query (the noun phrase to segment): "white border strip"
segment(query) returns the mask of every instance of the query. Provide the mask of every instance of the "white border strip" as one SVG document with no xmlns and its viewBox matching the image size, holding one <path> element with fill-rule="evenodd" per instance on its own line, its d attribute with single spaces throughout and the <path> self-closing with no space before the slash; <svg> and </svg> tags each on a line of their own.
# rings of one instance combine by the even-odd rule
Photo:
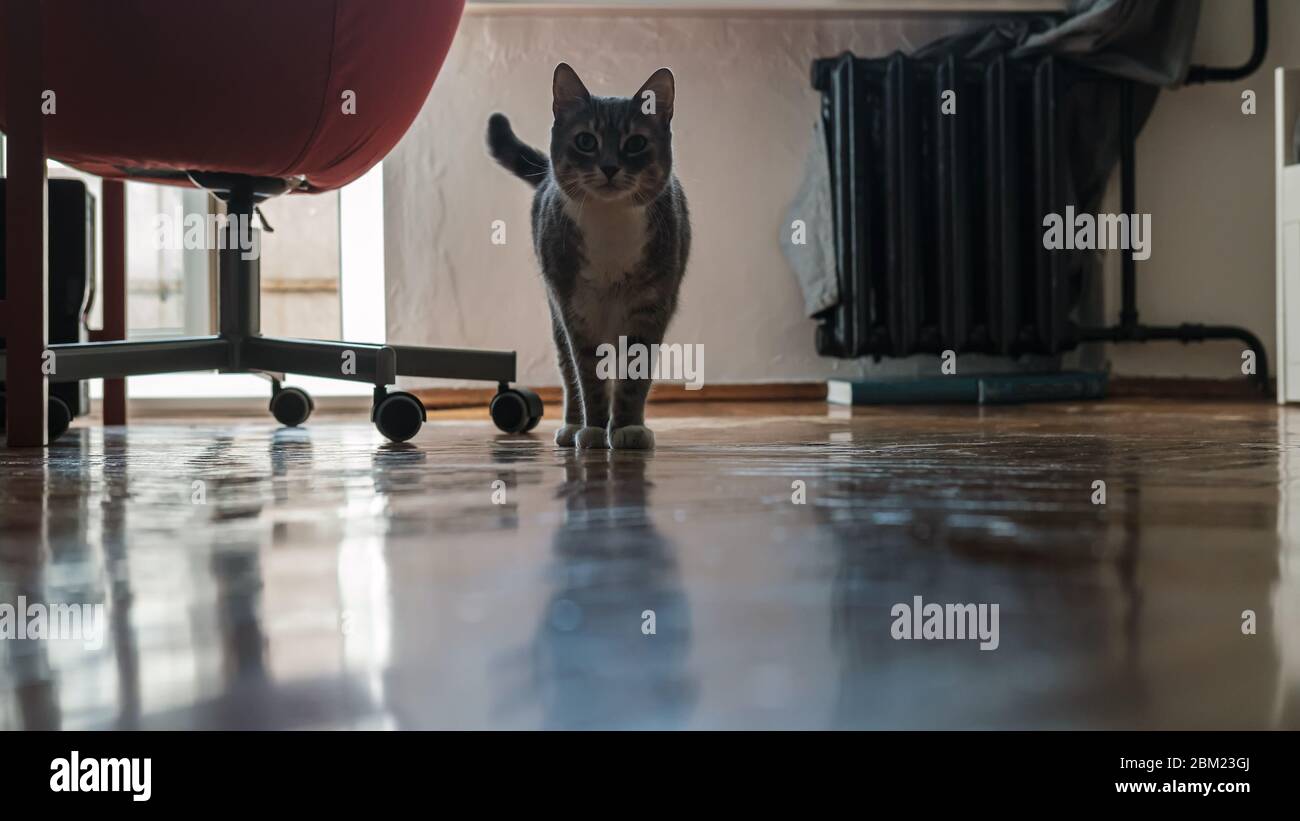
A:
<svg viewBox="0 0 1300 821">
<path fill-rule="evenodd" d="M 339 190 L 340 291 L 343 339 L 352 342 L 374 344 L 386 343 L 386 310 L 385 303 L 383 162 L 377 164 L 359 179 Z"/>
</svg>

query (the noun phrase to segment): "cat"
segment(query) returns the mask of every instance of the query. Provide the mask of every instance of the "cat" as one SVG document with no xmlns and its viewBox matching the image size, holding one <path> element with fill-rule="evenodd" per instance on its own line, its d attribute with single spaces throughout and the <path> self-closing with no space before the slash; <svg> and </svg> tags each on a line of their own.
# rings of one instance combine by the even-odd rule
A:
<svg viewBox="0 0 1300 821">
<path fill-rule="evenodd" d="M 564 419 L 554 438 L 561 447 L 633 449 L 654 448 L 654 434 L 644 423 L 650 379 L 602 379 L 608 369 L 598 370 L 598 349 L 603 343 L 619 348 L 619 337 L 625 335 L 627 344 L 659 345 L 676 309 L 691 239 L 686 197 L 674 173 L 671 128 L 676 83 L 669 68 L 656 70 L 633 97 L 592 97 L 572 67 L 560 62 L 553 73 L 553 123 L 549 155 L 518 140 L 504 114 L 490 115 L 487 132 L 488 151 L 502 166 L 536 188 L 531 211 L 534 248 L 545 284 L 564 395 Z"/>
</svg>

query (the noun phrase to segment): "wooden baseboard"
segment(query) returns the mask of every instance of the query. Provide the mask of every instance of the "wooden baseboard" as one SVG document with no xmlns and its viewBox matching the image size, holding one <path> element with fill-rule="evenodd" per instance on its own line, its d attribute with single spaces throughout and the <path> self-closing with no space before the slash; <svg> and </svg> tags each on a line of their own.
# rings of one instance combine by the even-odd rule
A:
<svg viewBox="0 0 1300 821">
<path fill-rule="evenodd" d="M 825 402 L 827 385 L 821 381 L 783 383 L 751 383 L 708 385 L 697 391 L 688 391 L 680 383 L 657 383 L 652 389 L 649 401 L 657 403 L 720 402 Z M 1185 400 L 1273 400 L 1260 394 L 1252 382 L 1243 378 L 1227 380 L 1115 376 L 1109 380 L 1107 397 L 1115 399 L 1147 398 Z M 133 399 L 130 412 L 138 418 L 243 414 L 258 417 L 267 415 L 265 399 L 237 398 L 205 399 Z M 426 388 L 411 391 L 431 410 L 450 410 L 464 408 L 486 408 L 495 392 L 495 388 Z M 317 397 L 317 410 L 321 412 L 358 413 L 369 407 L 369 397 Z M 562 402 L 560 387 L 543 387 L 536 390 L 548 407 L 556 409 Z"/>
<path fill-rule="evenodd" d="M 754 383 L 707 385 L 698 390 L 686 390 L 684 384 L 658 383 L 652 387 L 649 399 L 651 403 L 703 401 L 820 401 L 825 399 L 826 393 L 825 381 L 788 383 Z M 495 393 L 495 388 L 426 388 L 411 391 L 431 410 L 462 408 L 487 405 Z M 562 402 L 561 388 L 556 386 L 535 389 L 546 405 L 556 407 Z"/>
<path fill-rule="evenodd" d="M 1107 398 L 1222 399 L 1255 399 L 1271 401 L 1272 397 L 1262 395 L 1249 379 L 1212 379 L 1111 376 L 1107 391 Z M 680 383 L 657 383 L 652 387 L 650 402 L 787 401 L 824 401 L 826 397 L 826 383 L 822 381 L 780 383 L 750 383 L 707 385 L 697 391 L 689 391 Z M 496 391 L 490 388 L 428 388 L 411 391 L 431 410 L 486 406 Z M 556 407 L 563 401 L 560 387 L 535 388 L 547 406 Z"/>
</svg>

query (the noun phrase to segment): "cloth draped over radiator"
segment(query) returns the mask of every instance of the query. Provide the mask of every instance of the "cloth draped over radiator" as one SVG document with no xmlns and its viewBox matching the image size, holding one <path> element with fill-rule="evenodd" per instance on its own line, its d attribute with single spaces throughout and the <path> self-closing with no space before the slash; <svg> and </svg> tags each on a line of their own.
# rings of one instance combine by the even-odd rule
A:
<svg viewBox="0 0 1300 821">
<path fill-rule="evenodd" d="M 1054 55 L 1111 75 L 1138 81 L 1134 94 L 1136 127 L 1140 130 L 1154 106 L 1159 87 L 1178 87 L 1185 80 L 1199 17 L 1200 0 L 1074 0 L 1066 13 L 1021 16 L 991 23 L 930 43 L 914 52 L 913 57 L 932 58 L 953 55 L 973 59 L 1005 54 L 1013 58 Z M 833 231 L 830 165 L 823 118 L 817 119 L 802 183 L 790 207 L 781 245 L 801 287 L 808 316 L 816 316 L 840 302 Z M 1119 154 L 1119 96 L 1111 85 L 1085 83 L 1072 88 L 1063 113 L 1065 119 L 1059 132 L 1068 142 L 1062 178 L 1069 187 L 1066 194 L 1081 212 L 1096 213 Z M 802 219 L 806 235 L 798 238 L 793 226 Z M 796 238 L 806 242 L 796 247 Z"/>
</svg>

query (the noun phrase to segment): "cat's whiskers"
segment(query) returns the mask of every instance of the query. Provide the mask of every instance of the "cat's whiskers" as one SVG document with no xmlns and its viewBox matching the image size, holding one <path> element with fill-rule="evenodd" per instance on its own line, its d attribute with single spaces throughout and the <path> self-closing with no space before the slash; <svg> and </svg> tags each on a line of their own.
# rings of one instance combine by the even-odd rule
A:
<svg viewBox="0 0 1300 821">
<path fill-rule="evenodd" d="M 578 208 L 577 223 L 581 226 L 583 212 L 587 198 L 585 191 L 582 196 L 578 203 Z"/>
</svg>

